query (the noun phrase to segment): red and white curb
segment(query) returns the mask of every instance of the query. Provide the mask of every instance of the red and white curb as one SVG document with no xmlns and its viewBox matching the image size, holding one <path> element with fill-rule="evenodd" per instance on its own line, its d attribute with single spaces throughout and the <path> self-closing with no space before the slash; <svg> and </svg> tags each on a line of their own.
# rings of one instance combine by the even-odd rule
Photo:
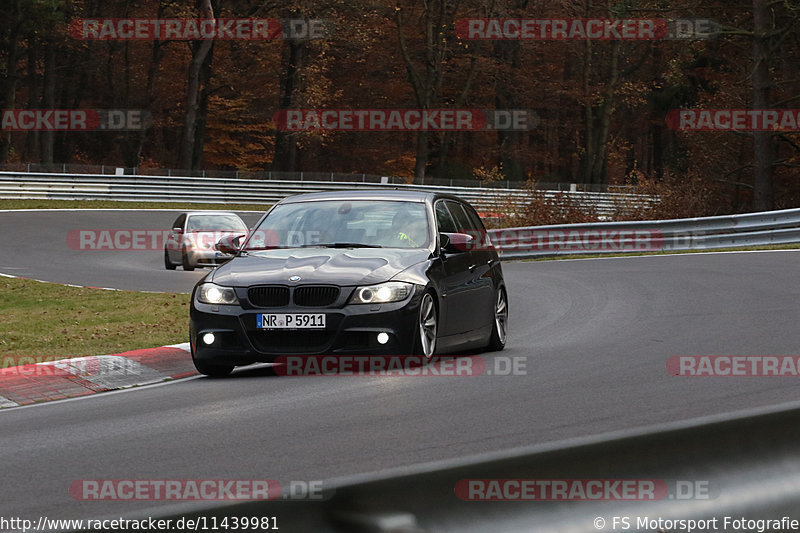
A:
<svg viewBox="0 0 800 533">
<path fill-rule="evenodd" d="M 177 379 L 197 374 L 189 354 L 189 343 L 125 352 L 120 354 L 82 357 L 28 364 L 0 369 L 0 408 L 14 407 L 55 400 L 89 395 L 101 392 L 157 383 L 172 379 Z"/>
</svg>

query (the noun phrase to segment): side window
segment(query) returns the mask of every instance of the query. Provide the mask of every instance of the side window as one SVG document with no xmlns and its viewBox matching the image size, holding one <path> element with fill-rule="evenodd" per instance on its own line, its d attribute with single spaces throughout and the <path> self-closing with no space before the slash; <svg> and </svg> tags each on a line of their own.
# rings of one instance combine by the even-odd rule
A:
<svg viewBox="0 0 800 533">
<path fill-rule="evenodd" d="M 480 217 L 473 207 L 468 205 L 464 205 L 463 207 L 469 218 L 472 223 L 472 226 L 481 232 L 485 232 L 486 230 L 484 225 Z"/>
<path fill-rule="evenodd" d="M 474 226 L 473 222 L 469 218 L 461 205 L 461 204 L 447 200 L 446 204 L 455 221 L 458 233 L 472 233 L 476 232 L 478 228 Z"/>
<path fill-rule="evenodd" d="M 440 201 L 435 204 L 435 211 L 437 223 L 437 231 L 440 233 L 456 233 L 456 226 L 454 221 L 444 202 Z"/>
<path fill-rule="evenodd" d="M 172 228 L 183 228 L 186 218 L 186 214 L 182 214 L 172 223 Z"/>
</svg>

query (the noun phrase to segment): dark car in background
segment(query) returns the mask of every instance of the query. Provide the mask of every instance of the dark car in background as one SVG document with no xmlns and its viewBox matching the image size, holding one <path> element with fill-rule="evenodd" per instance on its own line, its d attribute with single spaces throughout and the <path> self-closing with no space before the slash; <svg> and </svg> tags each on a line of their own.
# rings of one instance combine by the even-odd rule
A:
<svg viewBox="0 0 800 533">
<path fill-rule="evenodd" d="M 216 249 L 215 245 L 221 239 L 231 235 L 236 236 L 247 234 L 247 227 L 240 217 L 232 212 L 210 211 L 182 212 L 175 220 L 165 242 L 164 257 L 165 269 L 174 270 L 179 264 L 188 272 L 199 266 L 214 266 L 231 259 L 233 255 Z"/>
<path fill-rule="evenodd" d="M 507 297 L 500 261 L 476 212 L 469 204 L 451 195 L 408 191 L 346 191 L 298 195 L 283 200 L 268 211 L 241 245 L 226 238 L 217 247 L 237 254 L 232 260 L 208 273 L 196 286 L 192 295 L 190 333 L 191 354 L 198 372 L 212 376 L 228 375 L 235 366 L 274 360 L 284 354 L 412 354 L 426 356 L 460 350 L 483 348 L 500 351 L 505 346 L 508 314 Z"/>
</svg>

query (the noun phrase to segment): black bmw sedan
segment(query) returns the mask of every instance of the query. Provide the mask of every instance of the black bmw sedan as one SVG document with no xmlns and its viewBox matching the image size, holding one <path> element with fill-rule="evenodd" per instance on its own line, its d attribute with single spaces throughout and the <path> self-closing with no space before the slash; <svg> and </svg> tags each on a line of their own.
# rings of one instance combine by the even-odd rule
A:
<svg viewBox="0 0 800 533">
<path fill-rule="evenodd" d="M 197 284 L 192 294 L 190 337 L 192 357 L 199 372 L 211 376 L 227 376 L 235 366 L 271 361 L 286 354 L 391 354 L 424 356 L 470 349 L 502 350 L 507 336 L 508 302 L 500 261 L 477 213 L 469 204 L 451 195 L 411 191 L 350 191 L 304 194 L 284 199 L 269 210 L 245 239 L 245 235 L 216 244 L 221 251 L 235 252 L 235 258 L 211 272 Z"/>
</svg>

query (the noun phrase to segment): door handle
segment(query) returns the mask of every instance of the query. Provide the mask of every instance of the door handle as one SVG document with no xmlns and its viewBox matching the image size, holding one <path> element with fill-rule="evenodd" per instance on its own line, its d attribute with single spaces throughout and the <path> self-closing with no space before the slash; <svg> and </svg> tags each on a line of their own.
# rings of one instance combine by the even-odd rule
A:
<svg viewBox="0 0 800 533">
<path fill-rule="evenodd" d="M 473 264 L 468 267 L 470 271 L 470 272 L 474 272 L 477 266 L 478 265 Z"/>
</svg>

